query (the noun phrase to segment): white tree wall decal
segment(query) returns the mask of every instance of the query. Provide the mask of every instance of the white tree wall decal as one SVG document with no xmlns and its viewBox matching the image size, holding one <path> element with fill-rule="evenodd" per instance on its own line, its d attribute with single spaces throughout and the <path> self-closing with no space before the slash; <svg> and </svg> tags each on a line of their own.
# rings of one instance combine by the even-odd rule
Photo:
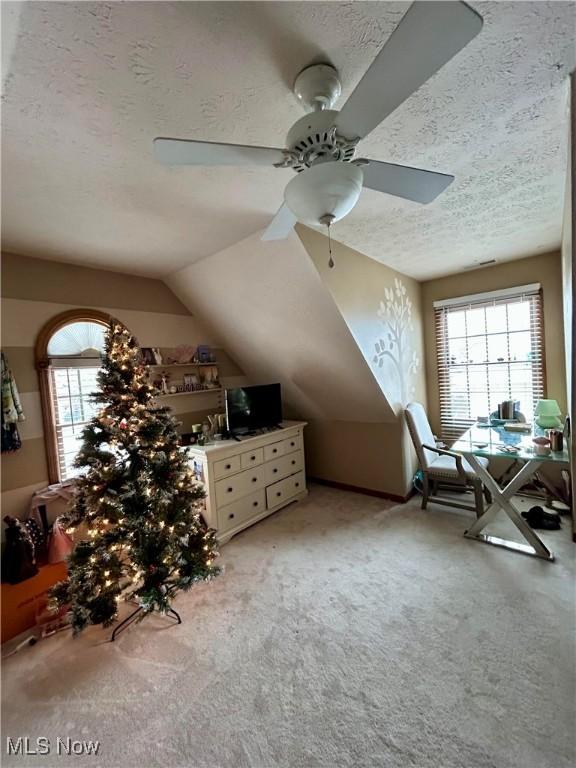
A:
<svg viewBox="0 0 576 768">
<path fill-rule="evenodd" d="M 390 363 L 388 368 L 396 373 L 399 399 L 403 406 L 413 397 L 415 389 L 413 379 L 419 368 L 420 362 L 418 355 L 413 346 L 412 302 L 405 287 L 399 278 L 394 278 L 394 287 L 384 288 L 385 300 L 381 301 L 377 314 L 380 321 L 386 329 L 385 338 L 380 338 L 375 344 L 376 353 L 373 358 L 373 363 L 382 369 L 387 359 Z"/>
</svg>

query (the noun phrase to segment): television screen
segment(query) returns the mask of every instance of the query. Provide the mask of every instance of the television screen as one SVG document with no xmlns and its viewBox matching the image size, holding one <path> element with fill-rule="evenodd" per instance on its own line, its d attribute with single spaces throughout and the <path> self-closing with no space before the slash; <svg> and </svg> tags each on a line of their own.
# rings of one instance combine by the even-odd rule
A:
<svg viewBox="0 0 576 768">
<path fill-rule="evenodd" d="M 227 425 L 229 432 L 240 433 L 262 428 L 279 425 L 282 421 L 281 390 L 280 384 L 269 384 L 271 385 L 253 386 L 226 390 L 226 403 Z"/>
</svg>

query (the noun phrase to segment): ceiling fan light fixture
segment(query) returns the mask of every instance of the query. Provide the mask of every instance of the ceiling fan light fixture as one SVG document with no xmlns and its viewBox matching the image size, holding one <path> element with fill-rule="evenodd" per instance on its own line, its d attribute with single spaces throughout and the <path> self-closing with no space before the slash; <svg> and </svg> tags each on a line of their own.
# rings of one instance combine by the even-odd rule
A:
<svg viewBox="0 0 576 768">
<path fill-rule="evenodd" d="M 286 205 L 300 222 L 311 225 L 320 225 L 324 216 L 331 216 L 333 221 L 339 221 L 352 210 L 358 201 L 363 185 L 363 172 L 359 167 L 350 163 L 338 162 L 327 162 L 312 167 L 295 176 L 286 186 L 284 197 Z"/>
</svg>

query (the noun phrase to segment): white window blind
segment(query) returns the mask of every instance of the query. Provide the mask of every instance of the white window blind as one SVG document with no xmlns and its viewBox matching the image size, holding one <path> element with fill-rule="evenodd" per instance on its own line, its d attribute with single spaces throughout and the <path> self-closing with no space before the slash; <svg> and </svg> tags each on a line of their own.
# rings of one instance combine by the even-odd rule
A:
<svg viewBox="0 0 576 768">
<path fill-rule="evenodd" d="M 98 405 L 91 400 L 90 395 L 98 390 L 97 375 L 99 368 L 94 366 L 94 360 L 89 366 L 85 360 L 80 367 L 64 367 L 59 360 L 60 366 L 50 368 L 54 426 L 55 429 L 60 476 L 61 480 L 69 479 L 81 472 L 72 465 L 81 446 L 81 437 L 84 426 L 91 420 L 98 410 Z"/>
<path fill-rule="evenodd" d="M 520 401 L 520 410 L 530 422 L 537 401 L 544 396 L 544 358 L 541 290 L 539 284 L 434 303 L 442 439 L 454 441 L 481 416 L 487 416 L 497 410 L 499 402 L 511 399 Z"/>
</svg>

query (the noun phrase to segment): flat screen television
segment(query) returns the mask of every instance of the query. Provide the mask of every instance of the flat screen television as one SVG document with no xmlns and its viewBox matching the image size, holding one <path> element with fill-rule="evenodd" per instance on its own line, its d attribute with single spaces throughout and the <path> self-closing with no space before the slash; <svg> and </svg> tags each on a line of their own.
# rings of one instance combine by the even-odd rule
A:
<svg viewBox="0 0 576 768">
<path fill-rule="evenodd" d="M 268 427 L 272 427 L 281 424 L 282 420 L 281 387 L 279 383 L 266 385 L 245 387 L 226 390 L 225 396 L 226 404 L 227 426 L 229 433 L 240 434 Z"/>
</svg>

